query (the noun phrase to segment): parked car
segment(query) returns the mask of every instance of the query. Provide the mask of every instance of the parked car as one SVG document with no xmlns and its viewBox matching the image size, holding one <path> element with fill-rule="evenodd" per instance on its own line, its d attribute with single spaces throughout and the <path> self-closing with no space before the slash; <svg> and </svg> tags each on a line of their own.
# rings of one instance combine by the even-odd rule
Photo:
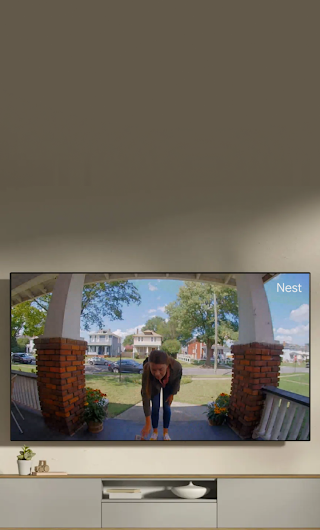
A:
<svg viewBox="0 0 320 530">
<path fill-rule="evenodd" d="M 140 363 L 134 360 L 130 359 L 125 359 L 121 360 L 121 372 L 137 373 L 142 374 L 143 372 L 143 365 Z M 108 370 L 113 372 L 114 373 L 119 373 L 120 371 L 120 361 L 117 361 L 113 363 L 108 367 Z"/>
<path fill-rule="evenodd" d="M 25 353 L 13 353 L 11 356 L 12 363 L 13 362 L 15 362 L 23 364 L 32 364 L 34 361 L 35 363 L 35 357 L 29 354 Z"/>
<path fill-rule="evenodd" d="M 103 365 L 107 366 L 108 365 L 113 364 L 113 361 L 106 359 L 102 356 L 94 356 L 96 357 L 92 357 L 88 360 L 88 364 L 93 365 Z"/>
<path fill-rule="evenodd" d="M 309 368 L 309 360 L 306 360 L 306 368 Z"/>
</svg>

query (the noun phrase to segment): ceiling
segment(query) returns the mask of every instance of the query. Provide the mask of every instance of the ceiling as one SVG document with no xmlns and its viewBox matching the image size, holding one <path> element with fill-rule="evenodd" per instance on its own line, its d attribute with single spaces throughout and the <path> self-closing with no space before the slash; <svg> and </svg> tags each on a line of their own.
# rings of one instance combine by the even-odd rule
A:
<svg viewBox="0 0 320 530">
<path fill-rule="evenodd" d="M 115 272 L 113 273 L 89 273 L 85 274 L 85 284 L 118 280 L 163 279 L 172 279 L 184 281 L 189 281 L 210 282 L 227 285 L 229 287 L 236 288 L 235 274 L 229 273 L 167 273 L 134 273 L 130 272 L 120 273 Z M 52 292 L 59 273 L 11 273 L 11 304 L 15 305 L 25 301 L 31 300 L 48 293 Z M 275 273 L 261 273 L 264 282 L 268 281 L 277 274 Z"/>
</svg>

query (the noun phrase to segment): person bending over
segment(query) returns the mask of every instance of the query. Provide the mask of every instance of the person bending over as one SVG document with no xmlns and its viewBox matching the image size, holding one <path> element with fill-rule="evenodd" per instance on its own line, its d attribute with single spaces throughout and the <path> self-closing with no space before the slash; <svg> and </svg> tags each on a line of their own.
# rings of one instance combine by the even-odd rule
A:
<svg viewBox="0 0 320 530">
<path fill-rule="evenodd" d="M 182 375 L 182 365 L 165 352 L 160 350 L 153 350 L 150 354 L 148 360 L 144 365 L 142 377 L 142 385 L 141 392 L 145 417 L 145 425 L 141 432 L 141 437 L 146 438 L 151 430 L 151 423 L 153 430 L 150 440 L 158 440 L 158 429 L 160 406 L 160 396 L 161 388 L 163 391 L 163 440 L 171 440 L 168 431 L 170 423 L 171 413 L 171 405 L 173 398 L 180 390 L 180 382 Z M 150 400 L 152 404 L 152 409 L 150 413 Z"/>
</svg>

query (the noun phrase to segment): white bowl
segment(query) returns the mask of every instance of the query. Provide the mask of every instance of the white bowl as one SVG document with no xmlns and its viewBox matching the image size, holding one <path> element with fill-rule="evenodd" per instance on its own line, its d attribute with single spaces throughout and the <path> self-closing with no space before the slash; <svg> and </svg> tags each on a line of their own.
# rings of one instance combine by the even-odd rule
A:
<svg viewBox="0 0 320 530">
<path fill-rule="evenodd" d="M 204 487 L 194 485 L 191 481 L 187 486 L 183 486 L 175 487 L 172 488 L 172 492 L 177 496 L 181 498 L 190 499 L 197 499 L 203 497 L 208 491 L 208 489 Z"/>
</svg>

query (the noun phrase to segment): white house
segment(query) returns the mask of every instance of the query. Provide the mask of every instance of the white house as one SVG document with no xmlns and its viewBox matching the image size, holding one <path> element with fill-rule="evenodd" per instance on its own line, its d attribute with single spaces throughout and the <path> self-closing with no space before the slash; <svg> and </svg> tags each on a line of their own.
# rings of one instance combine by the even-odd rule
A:
<svg viewBox="0 0 320 530">
<path fill-rule="evenodd" d="M 309 360 L 309 352 L 303 351 L 298 349 L 298 348 L 294 350 L 288 348 L 284 348 L 283 351 L 283 355 L 282 360 L 286 362 L 294 362 L 296 357 L 297 362 L 306 361 L 304 360 Z"/>
<path fill-rule="evenodd" d="M 110 329 L 106 330 L 99 330 L 95 332 L 89 332 L 88 349 L 88 355 L 105 355 L 113 357 L 119 356 L 121 351 L 121 337 L 120 337 L 114 333 L 112 333 Z"/>
<path fill-rule="evenodd" d="M 141 331 L 140 334 L 138 328 L 137 333 L 133 335 L 134 342 L 133 347 L 133 353 L 137 353 L 142 356 L 146 356 L 154 349 L 160 349 L 162 342 L 162 336 L 158 334 L 151 330 Z"/>
</svg>

